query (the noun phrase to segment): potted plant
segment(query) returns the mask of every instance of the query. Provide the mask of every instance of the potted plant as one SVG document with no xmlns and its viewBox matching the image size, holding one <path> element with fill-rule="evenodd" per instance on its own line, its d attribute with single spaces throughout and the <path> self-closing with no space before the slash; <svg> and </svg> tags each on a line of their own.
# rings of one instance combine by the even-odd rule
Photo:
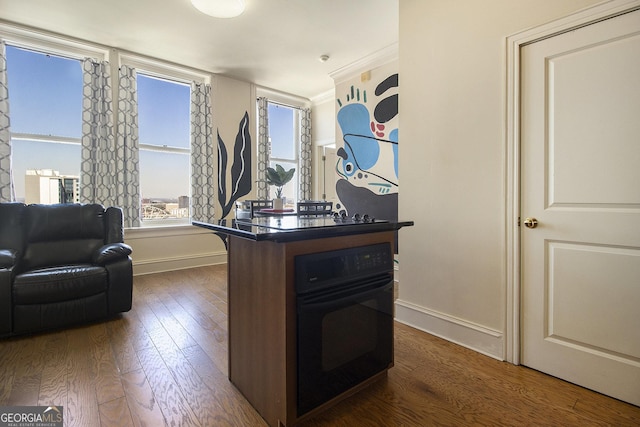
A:
<svg viewBox="0 0 640 427">
<path fill-rule="evenodd" d="M 295 172 L 295 168 L 291 168 L 290 170 L 286 171 L 280 164 L 276 164 L 275 168 L 268 167 L 266 171 L 266 180 L 267 184 L 272 185 L 276 187 L 276 197 L 273 201 L 273 205 L 274 209 L 278 210 L 282 210 L 284 205 L 282 195 L 282 190 L 284 185 L 285 185 L 292 179 Z"/>
</svg>

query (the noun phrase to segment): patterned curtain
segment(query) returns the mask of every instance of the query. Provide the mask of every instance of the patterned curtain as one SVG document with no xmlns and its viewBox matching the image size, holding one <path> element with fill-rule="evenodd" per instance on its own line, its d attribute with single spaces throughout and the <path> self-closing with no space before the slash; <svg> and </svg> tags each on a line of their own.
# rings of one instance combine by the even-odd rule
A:
<svg viewBox="0 0 640 427">
<path fill-rule="evenodd" d="M 211 117 L 211 86 L 192 82 L 191 87 L 191 166 L 192 170 L 191 183 L 191 191 L 192 195 L 191 204 L 192 211 L 191 216 L 193 220 L 213 223 L 214 214 L 215 189 L 213 180 L 214 170 L 213 131 Z"/>
<path fill-rule="evenodd" d="M 15 195 L 12 178 L 11 155 L 11 139 L 9 113 L 9 99 L 7 77 L 6 47 L 4 41 L 0 41 L 0 202 L 10 202 L 15 200 Z"/>
<path fill-rule="evenodd" d="M 266 200 L 270 199 L 269 188 L 265 181 L 266 170 L 269 164 L 271 149 L 269 138 L 268 117 L 268 99 L 264 97 L 258 97 L 258 148 L 257 171 L 257 198 L 260 200 Z"/>
<path fill-rule="evenodd" d="M 80 202 L 85 203 L 99 203 L 109 207 L 114 204 L 113 172 L 114 154 L 113 116 L 110 77 L 110 67 L 108 62 L 100 62 L 86 57 L 82 64 L 83 74 L 82 134 L 81 143 L 81 173 Z"/>
<path fill-rule="evenodd" d="M 115 157 L 115 184 L 116 192 L 115 196 L 116 205 L 123 209 L 125 227 L 140 227 L 141 205 L 139 186 L 139 148 L 138 125 L 137 90 L 137 74 L 135 69 L 124 65 L 120 67 L 119 76 L 118 116 L 116 132 Z"/>
<path fill-rule="evenodd" d="M 311 186 L 312 177 L 311 174 L 311 159 L 312 153 L 311 130 L 311 111 L 309 108 L 300 109 L 300 125 L 301 133 L 300 137 L 299 184 L 299 200 L 310 200 L 312 195 Z"/>
</svg>

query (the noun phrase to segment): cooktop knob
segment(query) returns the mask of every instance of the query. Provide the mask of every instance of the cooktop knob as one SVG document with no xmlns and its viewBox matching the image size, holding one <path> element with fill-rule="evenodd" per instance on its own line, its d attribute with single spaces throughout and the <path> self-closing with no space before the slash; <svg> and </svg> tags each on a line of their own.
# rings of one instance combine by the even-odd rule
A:
<svg viewBox="0 0 640 427">
<path fill-rule="evenodd" d="M 355 213 L 352 218 L 355 222 L 359 222 L 361 219 L 361 217 L 359 213 Z"/>
</svg>

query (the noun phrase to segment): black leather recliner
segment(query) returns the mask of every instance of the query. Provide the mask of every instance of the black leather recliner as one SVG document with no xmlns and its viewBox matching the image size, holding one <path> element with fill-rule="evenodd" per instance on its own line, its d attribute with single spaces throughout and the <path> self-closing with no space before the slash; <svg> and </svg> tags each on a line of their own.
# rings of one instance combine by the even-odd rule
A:
<svg viewBox="0 0 640 427">
<path fill-rule="evenodd" d="M 0 337 L 29 333 L 102 319 L 132 309 L 132 273 L 131 248 L 124 243 L 122 209 L 113 207 L 106 208 L 97 204 L 25 205 L 21 203 L 0 203 Z"/>
</svg>

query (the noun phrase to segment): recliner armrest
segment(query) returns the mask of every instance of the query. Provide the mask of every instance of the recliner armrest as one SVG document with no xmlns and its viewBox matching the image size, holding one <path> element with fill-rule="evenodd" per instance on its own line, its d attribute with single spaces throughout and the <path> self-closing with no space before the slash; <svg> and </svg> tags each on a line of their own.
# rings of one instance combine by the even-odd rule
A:
<svg viewBox="0 0 640 427">
<path fill-rule="evenodd" d="M 129 245 L 122 243 L 113 243 L 102 246 L 96 253 L 93 258 L 93 263 L 100 265 L 104 265 L 118 260 L 125 259 L 132 253 L 132 249 Z"/>
<path fill-rule="evenodd" d="M 10 249 L 0 249 L 0 268 L 10 268 L 16 265 L 17 258 L 17 251 Z"/>
</svg>

